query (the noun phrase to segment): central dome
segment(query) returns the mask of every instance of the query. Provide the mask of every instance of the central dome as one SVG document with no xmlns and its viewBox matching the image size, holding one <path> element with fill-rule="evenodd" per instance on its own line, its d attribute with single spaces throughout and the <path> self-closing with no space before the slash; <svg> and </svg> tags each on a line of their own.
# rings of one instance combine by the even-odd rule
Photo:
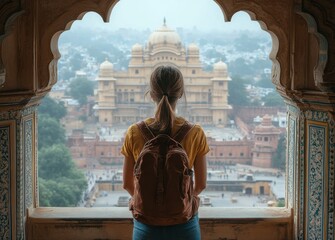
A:
<svg viewBox="0 0 335 240">
<path fill-rule="evenodd" d="M 167 45 L 165 44 L 179 46 L 181 45 L 181 40 L 177 32 L 167 27 L 165 19 L 164 20 L 164 24 L 154 32 L 151 34 L 148 40 L 148 44 L 152 46 L 159 45 Z"/>
</svg>

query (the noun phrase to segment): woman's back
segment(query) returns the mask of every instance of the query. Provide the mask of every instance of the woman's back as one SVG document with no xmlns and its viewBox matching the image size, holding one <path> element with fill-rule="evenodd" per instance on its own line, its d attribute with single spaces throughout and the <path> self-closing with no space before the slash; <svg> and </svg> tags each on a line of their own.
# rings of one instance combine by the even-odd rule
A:
<svg viewBox="0 0 335 240">
<path fill-rule="evenodd" d="M 194 126 L 181 142 L 181 144 L 186 152 L 188 156 L 189 160 L 189 165 L 192 169 L 195 159 L 197 155 L 205 155 L 209 151 L 206 140 L 206 137 L 202 129 L 199 125 L 195 124 Z M 126 139 L 121 151 L 122 154 L 128 156 L 131 154 L 134 160 L 136 161 L 145 143 L 145 140 L 142 135 L 137 125 L 133 123 L 129 128 L 126 134 Z M 178 131 L 182 127 L 186 120 L 181 117 L 176 117 L 172 129 L 171 134 L 172 138 Z M 154 122 L 154 118 L 149 118 L 144 120 L 148 126 Z"/>
<path fill-rule="evenodd" d="M 181 162 L 186 166 L 185 161 L 182 161 L 183 157 L 178 156 L 174 159 L 167 157 L 165 153 L 168 149 L 162 142 L 158 148 L 148 153 L 148 158 L 143 157 L 139 158 L 140 154 L 144 147 L 146 142 L 138 125 L 134 124 L 129 127 L 125 137 L 121 153 L 125 156 L 123 170 L 123 186 L 133 198 L 137 198 L 136 194 L 142 194 L 146 191 L 150 192 L 150 197 L 136 202 L 140 206 L 130 205 L 137 209 L 132 212 L 134 217 L 134 225 L 133 240 L 146 239 L 175 239 L 189 239 L 196 240 L 200 239 L 200 229 L 197 211 L 199 206 L 195 204 L 199 194 L 206 186 L 206 176 L 207 176 L 205 155 L 209 150 L 204 132 L 199 125 L 194 125 L 184 138 L 180 143 L 184 150 L 182 151 L 188 162 L 187 172 L 194 171 L 194 185 L 190 176 L 188 186 L 191 190 L 188 192 L 190 196 L 185 198 L 185 202 L 190 201 L 188 206 L 192 206 L 192 214 L 187 216 L 184 220 L 173 225 L 173 221 L 169 221 L 170 226 L 165 226 L 163 221 L 158 227 L 155 221 L 155 217 L 145 223 L 145 219 L 138 216 L 142 212 L 136 210 L 150 207 L 154 203 L 161 203 L 160 199 L 165 194 L 174 194 L 182 188 L 177 184 L 172 184 L 172 191 L 166 191 L 160 186 L 168 182 L 167 178 L 161 177 L 162 168 L 166 170 L 165 163 L 171 164 L 175 164 L 171 169 L 176 169 Z M 176 105 L 179 99 L 185 95 L 183 77 L 179 69 L 173 66 L 159 66 L 152 73 L 150 79 L 150 89 L 148 93 L 156 105 L 155 117 L 144 120 L 149 127 L 149 131 L 159 134 L 165 134 L 173 137 L 185 122 L 185 119 L 176 116 L 175 111 Z M 136 175 L 135 170 L 141 169 L 137 168 L 140 163 L 146 165 L 148 169 L 153 168 L 153 170 L 146 173 L 151 180 L 142 186 L 141 181 Z M 171 174 L 170 180 L 178 182 L 179 176 Z M 183 209 L 181 209 L 179 214 L 183 214 Z M 155 199 L 158 195 L 159 201 Z M 157 216 L 164 218 L 164 216 L 158 215 Z M 171 215 L 167 211 L 167 215 Z"/>
</svg>

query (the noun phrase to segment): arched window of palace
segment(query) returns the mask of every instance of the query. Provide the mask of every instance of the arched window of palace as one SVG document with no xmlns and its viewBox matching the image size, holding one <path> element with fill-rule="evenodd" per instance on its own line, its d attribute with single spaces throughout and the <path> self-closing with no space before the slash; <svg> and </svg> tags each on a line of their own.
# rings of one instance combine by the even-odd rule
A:
<svg viewBox="0 0 335 240">
<path fill-rule="evenodd" d="M 283 205 L 281 201 L 285 198 L 285 159 L 286 107 L 271 81 L 272 62 L 268 59 L 273 45 L 270 35 L 262 29 L 257 21 L 252 21 L 247 13 L 239 12 L 234 15 L 231 22 L 224 23 L 223 14 L 218 5 L 204 0 L 192 1 L 167 1 L 161 2 L 152 0 L 138 1 L 123 0 L 116 4 L 111 14 L 110 23 L 104 23 L 96 13 L 87 13 L 82 20 L 75 21 L 70 30 L 63 32 L 59 39 L 58 46 L 61 56 L 58 65 L 58 81 L 39 108 L 39 188 L 40 206 L 84 206 L 89 207 L 118 206 L 118 200 L 129 195 L 122 188 L 122 169 L 123 157 L 120 153 L 124 135 L 129 125 L 154 114 L 155 105 L 145 94 L 148 88 L 149 77 L 154 67 L 160 64 L 171 64 L 177 66 L 185 76 L 186 101 L 181 99 L 176 111 L 180 115 L 204 128 L 211 151 L 207 156 L 208 180 L 207 189 L 201 194 L 210 198 L 212 207 L 263 207 Z"/>
</svg>

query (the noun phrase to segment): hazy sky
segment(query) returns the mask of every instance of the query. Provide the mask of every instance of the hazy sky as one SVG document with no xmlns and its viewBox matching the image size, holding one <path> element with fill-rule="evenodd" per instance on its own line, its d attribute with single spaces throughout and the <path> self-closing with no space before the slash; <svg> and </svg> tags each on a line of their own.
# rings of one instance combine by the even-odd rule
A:
<svg viewBox="0 0 335 240">
<path fill-rule="evenodd" d="M 168 26 L 174 29 L 178 27 L 191 28 L 195 27 L 207 30 L 218 29 L 230 31 L 237 30 L 260 30 L 260 26 L 256 21 L 251 21 L 250 17 L 245 13 L 238 13 L 234 15 L 231 22 L 224 22 L 223 13 L 218 5 L 212 0 L 171 0 L 167 1 L 159 0 L 120 0 L 116 5 L 112 11 L 109 23 L 104 24 L 100 16 L 94 13 L 87 13 L 84 17 L 82 21 L 76 21 L 72 27 L 80 27 L 85 25 L 89 27 L 104 27 L 108 26 L 109 28 L 116 29 L 121 27 L 141 29 L 149 28 L 153 30 L 161 26 L 165 17 Z"/>
</svg>

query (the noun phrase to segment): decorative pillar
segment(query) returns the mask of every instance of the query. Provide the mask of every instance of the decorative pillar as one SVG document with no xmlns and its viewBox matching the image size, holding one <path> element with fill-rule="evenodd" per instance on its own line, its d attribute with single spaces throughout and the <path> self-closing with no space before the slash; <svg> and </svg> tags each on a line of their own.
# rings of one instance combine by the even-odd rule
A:
<svg viewBox="0 0 335 240">
<path fill-rule="evenodd" d="M 300 199 L 299 198 L 299 194 L 297 194 L 299 187 L 299 180 L 298 178 L 299 174 L 299 170 L 297 162 L 298 157 L 299 135 L 299 124 L 300 114 L 299 109 L 292 105 L 287 105 L 287 142 L 286 144 L 287 148 L 286 176 L 287 174 L 286 204 L 288 208 L 295 209 L 299 206 Z M 298 212 L 294 211 L 293 213 L 294 223 L 296 225 L 299 219 Z M 295 237 L 297 234 L 296 232 L 298 227 L 294 225 Z"/>
<path fill-rule="evenodd" d="M 106 22 L 109 18 L 110 12 L 117 1 L 113 0 L 69 0 L 61 2 L 50 0 L 37 1 L 33 0 L 6 0 L 0 2 L 0 129 L 0 240 L 25 240 L 25 225 L 27 213 L 27 209 L 38 205 L 37 178 L 37 139 L 36 106 L 57 81 L 57 61 L 60 57 L 58 49 L 58 40 L 61 33 L 69 28 L 74 20 L 79 19 L 87 12 L 94 11 L 100 14 Z"/>
<path fill-rule="evenodd" d="M 25 239 L 25 221 L 27 208 L 36 206 L 37 187 L 36 176 L 36 130 L 36 107 L 24 107 L 24 108 L 12 110 L 1 110 L 0 113 L 0 207 L 0 239 L 6 240 L 19 239 Z"/>
<path fill-rule="evenodd" d="M 299 209 L 300 215 L 299 219 L 304 219 L 304 222 L 301 221 L 299 225 L 299 239 L 334 239 L 334 162 L 335 138 L 335 126 L 334 115 L 328 112 L 308 110 L 302 113 L 300 130 L 304 135 L 305 141 L 300 141 L 300 149 L 299 164 L 303 174 L 300 177 L 300 190 L 301 199 Z"/>
<path fill-rule="evenodd" d="M 334 180 L 335 138 L 335 125 L 334 116 L 330 111 L 300 110 L 296 107 L 288 106 L 288 132 L 287 139 L 288 143 L 287 160 L 287 203 L 288 207 L 294 209 L 294 239 L 334 239 Z"/>
</svg>

